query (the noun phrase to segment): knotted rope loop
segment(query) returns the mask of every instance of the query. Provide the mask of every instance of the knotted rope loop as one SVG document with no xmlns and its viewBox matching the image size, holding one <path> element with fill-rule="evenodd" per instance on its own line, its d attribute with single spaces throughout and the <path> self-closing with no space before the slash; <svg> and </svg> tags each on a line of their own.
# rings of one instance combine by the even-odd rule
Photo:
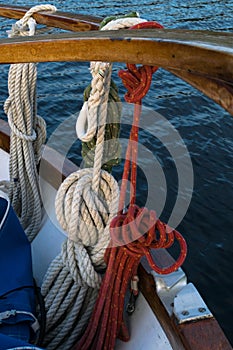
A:
<svg viewBox="0 0 233 350">
<path fill-rule="evenodd" d="M 68 234 L 69 239 L 74 242 L 83 244 L 83 246 L 88 247 L 89 253 L 93 258 L 94 263 L 99 259 L 94 256 L 94 251 L 98 252 L 98 257 L 106 247 L 109 241 L 109 233 L 108 232 L 110 223 L 117 211 L 119 191 L 117 183 L 113 177 L 107 172 L 102 170 L 101 172 L 99 188 L 99 192 L 97 193 L 91 190 L 93 175 L 93 168 L 86 168 L 73 173 L 68 177 L 64 181 L 58 190 L 55 203 L 55 207 L 57 218 L 61 226 Z M 103 256 L 100 263 L 100 261 L 97 262 L 101 265 L 103 264 Z M 98 244 L 104 244 L 102 248 Z"/>
<path fill-rule="evenodd" d="M 36 22 L 32 17 L 34 13 L 45 11 L 52 12 L 56 12 L 57 10 L 55 6 L 49 4 L 45 4 L 43 5 L 39 5 L 35 6 L 28 10 L 22 18 L 14 24 L 12 26 L 11 30 L 7 32 L 9 37 L 22 36 L 31 36 L 35 35 L 36 27 L 37 23 Z"/>
<path fill-rule="evenodd" d="M 5 113 L 8 114 L 8 123 L 10 127 L 12 133 L 20 139 L 23 140 L 32 142 L 35 141 L 37 136 L 35 131 L 33 128 L 31 135 L 26 135 L 28 134 L 24 133 L 17 128 L 17 127 L 13 122 L 13 120 L 11 112 L 9 111 L 10 107 L 10 104 L 8 100 L 8 104 L 9 110 L 8 108 L 4 108 Z"/>
<path fill-rule="evenodd" d="M 157 70 L 153 68 L 155 67 L 146 66 L 142 66 L 138 68 L 137 68 L 135 64 L 127 64 L 127 71 L 125 70 L 120 70 L 118 74 L 127 90 L 127 94 L 126 92 L 125 97 L 126 102 L 131 103 L 137 103 L 142 100 L 142 99 L 147 93 L 150 87 L 150 86 L 152 79 L 152 74 Z"/>
<path fill-rule="evenodd" d="M 11 185 L 9 188 L 9 197 L 13 206 L 30 241 L 35 237 L 38 232 L 41 220 L 41 200 L 39 191 L 38 176 L 36 165 L 38 164 L 41 156 L 41 147 L 46 139 L 46 126 L 42 118 L 37 115 L 36 100 L 36 86 L 37 74 L 36 65 L 31 62 L 26 64 L 16 64 L 10 66 L 8 78 L 8 84 L 9 96 L 4 105 L 4 110 L 8 117 L 9 125 L 11 129 L 10 158 L 10 177 Z"/>
<path fill-rule="evenodd" d="M 111 246 L 124 246 L 125 252 L 136 259 L 140 258 L 145 255 L 151 268 L 160 274 L 167 274 L 173 271 L 184 262 L 186 255 L 186 243 L 181 234 L 177 230 L 172 230 L 165 224 L 156 218 L 156 214 L 155 211 L 144 208 L 140 208 L 136 205 L 131 205 L 125 214 L 118 214 L 112 221 L 110 225 L 111 242 Z M 150 253 L 150 249 L 168 248 L 173 244 L 175 239 L 176 239 L 180 247 L 180 255 L 175 263 L 168 267 L 159 267 L 154 263 Z M 108 254 L 105 258 L 108 260 Z"/>
<path fill-rule="evenodd" d="M 131 64 L 127 63 L 127 70 L 120 70 L 118 74 L 127 90 L 127 92 L 125 95 L 125 100 L 129 103 L 139 103 L 142 99 L 147 93 L 150 87 L 151 82 L 153 73 L 159 68 L 152 66 L 147 66 L 143 65 L 143 66 L 137 68 L 136 64 Z M 143 22 L 136 24 L 129 29 L 146 29 L 163 28 L 163 26 L 156 22 Z"/>
</svg>

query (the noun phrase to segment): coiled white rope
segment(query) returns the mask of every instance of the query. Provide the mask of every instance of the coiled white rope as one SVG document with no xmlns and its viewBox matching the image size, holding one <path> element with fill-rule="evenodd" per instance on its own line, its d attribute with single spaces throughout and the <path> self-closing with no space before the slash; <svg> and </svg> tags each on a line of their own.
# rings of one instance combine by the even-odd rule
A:
<svg viewBox="0 0 233 350">
<path fill-rule="evenodd" d="M 52 262 L 43 281 L 41 292 L 45 299 L 45 306 L 47 314 L 46 322 L 47 326 L 44 346 L 49 350 L 59 349 L 63 350 L 70 349 L 81 336 L 89 319 L 94 306 L 101 280 L 101 276 L 98 272 L 100 268 L 104 267 L 104 254 L 110 240 L 109 226 L 118 209 L 119 189 L 113 176 L 101 169 L 104 146 L 104 135 L 107 112 L 107 105 L 111 76 L 112 64 L 101 62 L 92 62 L 90 70 L 92 75 L 91 92 L 88 101 L 84 103 L 77 122 L 76 128 L 78 136 L 82 141 L 89 141 L 97 132 L 97 138 L 93 168 L 83 169 L 72 174 L 63 182 L 58 191 L 55 204 L 57 217 L 62 228 L 67 231 L 68 237 L 67 241 L 63 244 L 61 252 Z M 146 21 L 138 18 L 126 18 L 107 24 L 107 29 L 118 29 Z"/>
<path fill-rule="evenodd" d="M 9 96 L 6 101 L 4 106 L 4 110 L 8 117 L 8 121 L 11 129 L 10 154 L 10 176 L 9 197 L 14 208 L 28 237 L 29 241 L 32 241 L 38 232 L 41 221 L 42 212 L 41 205 L 41 201 L 39 189 L 37 168 L 41 155 L 40 153 L 42 144 L 46 141 L 46 126 L 44 120 L 37 115 L 36 100 L 36 85 L 37 73 L 36 64 L 32 63 L 16 64 L 10 66 L 8 81 Z M 41 6 L 36 6 L 29 10 L 21 20 L 16 23 L 8 34 L 12 37 L 18 35 L 35 35 L 36 21 L 31 17 L 35 12 L 44 11 L 54 11 L 56 7 L 49 5 L 43 5 Z"/>
</svg>

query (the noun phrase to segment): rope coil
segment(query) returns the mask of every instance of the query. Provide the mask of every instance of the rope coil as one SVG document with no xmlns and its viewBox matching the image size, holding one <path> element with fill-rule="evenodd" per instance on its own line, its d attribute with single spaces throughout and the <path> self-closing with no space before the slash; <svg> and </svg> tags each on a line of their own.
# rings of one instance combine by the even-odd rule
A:
<svg viewBox="0 0 233 350">
<path fill-rule="evenodd" d="M 38 232 L 41 220 L 41 200 L 39 190 L 37 166 L 41 156 L 41 147 L 46 138 L 46 126 L 44 120 L 36 114 L 36 84 L 37 74 L 35 64 L 23 64 L 11 65 L 9 72 L 8 84 L 9 96 L 4 105 L 4 110 L 8 117 L 8 121 L 11 129 L 10 154 L 10 176 L 9 197 L 13 206 L 30 241 L 33 240 Z"/>
</svg>

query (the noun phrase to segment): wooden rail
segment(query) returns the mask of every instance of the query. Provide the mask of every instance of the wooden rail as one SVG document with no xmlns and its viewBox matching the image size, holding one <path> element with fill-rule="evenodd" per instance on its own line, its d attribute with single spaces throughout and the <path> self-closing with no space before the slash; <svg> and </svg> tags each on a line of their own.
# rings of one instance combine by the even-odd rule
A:
<svg viewBox="0 0 233 350">
<path fill-rule="evenodd" d="M 169 317 L 163 306 L 161 301 L 156 292 L 156 289 L 153 277 L 150 273 L 150 269 L 144 258 L 139 268 L 140 288 L 151 308 L 159 320 L 174 350 L 219 350 L 232 350 L 231 346 L 215 318 L 213 317 L 209 319 L 201 319 L 194 321 L 187 322 L 183 324 L 179 324 L 174 317 Z M 158 262 L 163 266 L 168 266 L 174 262 L 173 258 L 168 254 L 166 250 L 161 249 L 152 251 L 153 259 Z"/>
<path fill-rule="evenodd" d="M 126 62 L 143 64 L 162 67 L 180 77 L 207 95 L 233 115 L 233 51 L 231 47 L 233 39 L 233 34 L 223 33 L 207 33 L 196 31 L 152 30 L 122 30 L 120 31 L 104 31 L 80 32 L 73 34 L 65 34 L 22 38 L 4 39 L 0 40 L 0 48 L 1 52 L 0 63 L 13 63 L 59 61 L 95 61 Z"/>
<path fill-rule="evenodd" d="M 61 28 L 59 29 L 74 31 L 82 31 L 97 30 L 99 27 L 99 23 L 101 22 L 102 18 L 89 15 L 80 15 L 72 13 L 57 11 L 56 13 L 52 13 L 44 12 L 35 13 L 33 16 L 37 23 L 52 27 Z M 0 16 L 13 19 L 18 19 L 22 18 L 29 8 L 30 7 L 24 7 L 5 5 L 0 5 Z"/>
<path fill-rule="evenodd" d="M 1 41 L 1 54 L 0 63 L 38 62 L 51 61 L 89 61 L 93 60 L 137 63 L 160 66 L 187 82 L 205 94 L 233 115 L 233 34 L 229 33 L 201 31 L 175 30 L 164 30 L 130 31 L 123 31 L 103 33 L 85 33 L 81 35 L 80 31 L 97 30 L 102 19 L 97 17 L 72 14 L 63 12 L 49 13 L 34 13 L 35 21 L 46 25 L 79 32 L 77 36 L 58 36 L 40 37 L 36 39 L 16 39 L 9 41 Z M 0 16 L 18 19 L 24 15 L 29 8 L 5 5 L 0 5 Z"/>
</svg>

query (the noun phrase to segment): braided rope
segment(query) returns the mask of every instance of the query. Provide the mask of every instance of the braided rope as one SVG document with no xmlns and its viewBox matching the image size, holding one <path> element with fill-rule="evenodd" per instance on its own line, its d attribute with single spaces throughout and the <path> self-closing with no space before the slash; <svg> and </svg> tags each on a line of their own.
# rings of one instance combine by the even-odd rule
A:
<svg viewBox="0 0 233 350">
<path fill-rule="evenodd" d="M 35 64 L 27 64 L 11 65 L 9 73 L 8 83 L 9 95 L 4 106 L 4 110 L 8 117 L 8 121 L 11 128 L 10 155 L 10 180 L 9 197 L 13 206 L 30 241 L 34 238 L 38 231 L 41 220 L 41 203 L 38 180 L 38 175 L 36 167 L 40 158 L 41 145 L 45 142 L 46 136 L 46 129 L 44 121 L 40 117 L 36 115 L 36 78 L 37 76 Z"/>
<path fill-rule="evenodd" d="M 10 154 L 9 173 L 10 171 L 9 197 L 14 208 L 28 237 L 29 241 L 32 241 L 38 233 L 42 215 L 42 208 L 38 179 L 37 166 L 41 157 L 41 147 L 46 139 L 46 125 L 43 119 L 37 115 L 36 100 L 36 87 L 37 73 L 36 64 L 31 63 L 25 64 L 15 64 L 10 66 L 8 81 L 9 96 L 5 102 L 4 106 L 4 110 L 8 117 L 8 121 L 11 129 Z M 43 5 L 34 7 L 27 12 L 22 19 L 12 26 L 12 30 L 8 33 L 10 37 L 18 35 L 22 36 L 35 34 L 36 22 L 31 16 L 38 11 L 54 11 L 55 7 L 48 5 Z"/>
<path fill-rule="evenodd" d="M 93 168 L 85 168 L 71 174 L 62 184 L 58 190 L 55 205 L 57 218 L 61 226 L 68 234 L 67 241 L 63 244 L 61 252 L 52 262 L 42 284 L 41 292 L 45 299 L 45 304 L 47 315 L 47 327 L 44 345 L 48 350 L 57 349 L 65 350 L 71 348 L 77 340 L 83 333 L 89 319 L 95 303 L 102 278 L 98 271 L 106 267 L 104 260 L 104 255 L 110 240 L 109 230 L 111 221 L 117 212 L 119 195 L 118 185 L 112 175 L 102 169 L 105 137 L 105 127 L 108 111 L 108 100 L 111 81 L 112 64 L 101 62 L 91 62 L 90 69 L 92 76 L 90 96 L 83 106 L 78 118 L 76 128 L 78 136 L 83 142 L 90 141 L 96 134 L 96 144 Z M 117 22 L 117 29 L 125 23 L 126 27 L 142 21 L 138 19 L 126 18 Z M 86 304 L 82 302 L 86 292 Z"/>
</svg>

